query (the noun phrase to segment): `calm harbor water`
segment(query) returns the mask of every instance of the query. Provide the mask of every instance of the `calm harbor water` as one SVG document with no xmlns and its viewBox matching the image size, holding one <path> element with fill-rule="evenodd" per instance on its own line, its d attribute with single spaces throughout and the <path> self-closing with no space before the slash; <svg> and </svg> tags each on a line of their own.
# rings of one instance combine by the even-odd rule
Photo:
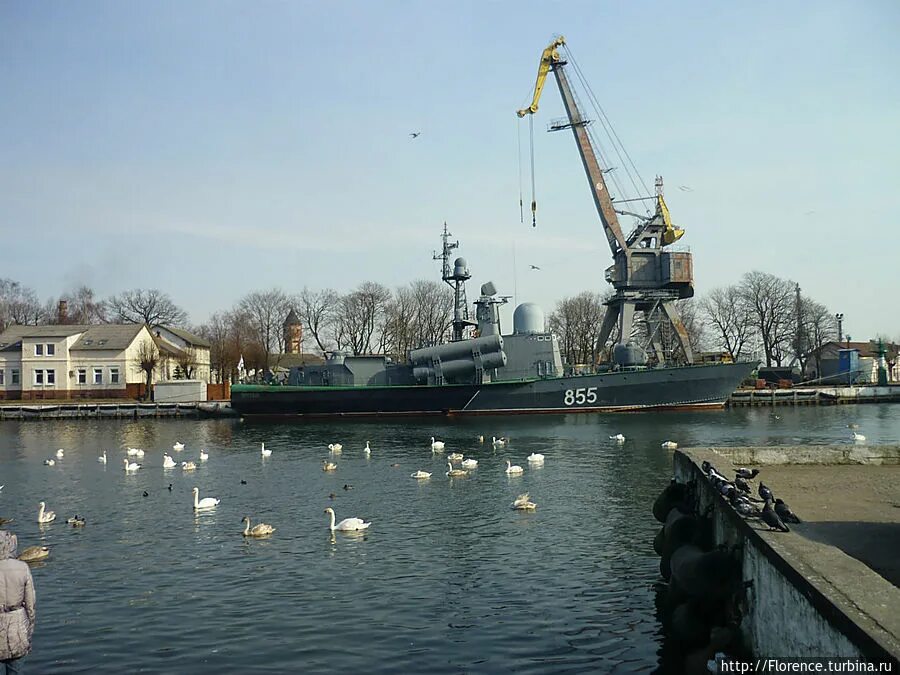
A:
<svg viewBox="0 0 900 675">
<path fill-rule="evenodd" d="M 2 422 L 0 433 L 0 516 L 13 518 L 21 547 L 38 544 L 52 546 L 50 559 L 32 568 L 38 595 L 38 624 L 27 666 L 31 672 L 416 672 L 443 673 L 648 672 L 668 668 L 659 655 L 663 640 L 655 615 L 652 585 L 659 577 L 650 504 L 671 475 L 671 454 L 659 445 L 670 438 L 682 446 L 849 442 L 848 422 L 858 423 L 870 442 L 900 442 L 900 406 L 888 404 L 798 409 L 743 409 L 703 412 L 275 424 L 179 420 Z M 447 479 L 446 460 L 430 451 L 431 435 L 480 462 L 470 478 Z M 357 515 L 373 522 L 365 534 L 330 534 L 323 508 L 333 506 L 339 519 Z M 240 534 L 244 514 L 278 528 L 271 538 L 246 541 Z M 143 469 L 126 476 L 121 463 L 127 446 L 144 448 Z M 194 473 L 163 469 L 163 452 L 200 465 Z M 330 442 L 345 446 L 334 474 L 320 470 Z M 217 509 L 194 515 L 191 492 L 222 499 Z M 497 451 L 475 440 L 479 434 L 512 437 L 510 448 Z M 511 511 L 510 502 L 524 491 L 539 505 L 535 512 Z M 58 514 L 56 522 L 40 527 L 35 520 L 41 499 Z M 508 477 L 504 471 L 506 457 L 526 468 L 523 477 Z M 546 455 L 544 467 L 531 469 L 525 460 L 532 451 Z M 76 513 L 87 518 L 87 527 L 75 530 L 64 521 Z M 409 478 L 417 468 L 435 472 L 428 482 Z M 63 447 L 66 455 L 51 468 L 41 463 Z M 623 447 L 607 440 L 617 432 L 628 437 Z M 263 460 L 258 449 L 263 440 L 274 455 Z M 209 462 L 198 464 L 200 448 L 209 450 Z M 103 448 L 108 451 L 109 465 L 96 462 Z M 181 454 L 170 449 L 177 440 L 187 445 Z M 373 451 L 368 460 L 361 451 L 368 439 Z"/>
</svg>

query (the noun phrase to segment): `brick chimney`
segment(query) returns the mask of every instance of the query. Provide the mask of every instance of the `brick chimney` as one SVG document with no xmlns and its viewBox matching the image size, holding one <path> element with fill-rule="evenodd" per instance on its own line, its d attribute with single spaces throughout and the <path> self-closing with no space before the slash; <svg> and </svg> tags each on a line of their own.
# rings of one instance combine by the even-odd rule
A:
<svg viewBox="0 0 900 675">
<path fill-rule="evenodd" d="M 60 300 L 58 304 L 58 309 L 57 324 L 68 324 L 67 300 Z"/>
</svg>

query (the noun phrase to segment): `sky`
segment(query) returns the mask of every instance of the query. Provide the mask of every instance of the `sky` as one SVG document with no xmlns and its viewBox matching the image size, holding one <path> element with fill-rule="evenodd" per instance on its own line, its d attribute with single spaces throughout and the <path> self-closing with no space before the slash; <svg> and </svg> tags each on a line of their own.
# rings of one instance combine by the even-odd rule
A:
<svg viewBox="0 0 900 675">
<path fill-rule="evenodd" d="M 252 290 L 331 287 L 344 292 L 369 279 L 393 287 L 441 274 L 432 256 L 446 221 L 474 275 L 468 289 L 470 302 L 488 279 L 517 302 L 536 301 L 549 313 L 558 299 L 587 290 L 606 291 L 603 273 L 612 260 L 571 133 L 545 134 L 547 123 L 565 114 L 551 76 L 534 123 L 537 228 L 520 220 L 519 193 L 530 202 L 528 127 L 514 113 L 530 101 L 540 53 L 554 35 L 562 34 L 629 154 L 650 187 L 656 173 L 666 178 L 666 201 L 693 255 L 697 296 L 757 269 L 795 280 L 805 293 L 845 316 L 843 330 L 854 338 L 899 337 L 900 237 L 895 194 L 900 180 L 900 4 L 893 0 L 793 2 L 332 2 L 132 1 L 35 2 L 0 0 L 0 276 L 17 279 L 48 299 L 84 282 L 104 296 L 133 287 L 156 287 L 170 294 L 198 324 Z"/>
</svg>

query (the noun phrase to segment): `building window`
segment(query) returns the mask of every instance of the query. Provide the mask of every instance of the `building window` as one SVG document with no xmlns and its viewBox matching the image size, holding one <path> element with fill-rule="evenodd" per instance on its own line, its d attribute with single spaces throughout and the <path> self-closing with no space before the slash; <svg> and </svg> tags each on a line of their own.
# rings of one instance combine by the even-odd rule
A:
<svg viewBox="0 0 900 675">
<path fill-rule="evenodd" d="M 39 369 L 33 370 L 34 382 L 35 385 L 44 385 L 44 371 Z"/>
<path fill-rule="evenodd" d="M 5 383 L 5 371 L 2 369 L 0 369 L 0 385 L 4 385 Z"/>
<path fill-rule="evenodd" d="M 46 355 L 49 356 L 54 356 L 55 354 L 55 345 L 53 344 L 47 344 L 46 347 Z"/>
<path fill-rule="evenodd" d="M 77 369 L 77 384 L 86 384 L 86 369 Z"/>
<path fill-rule="evenodd" d="M 119 384 L 119 368 L 109 368 L 109 380 L 111 384 Z"/>
<path fill-rule="evenodd" d="M 46 385 L 55 385 L 55 370 L 49 368 L 46 372 Z"/>
<path fill-rule="evenodd" d="M 93 384 L 102 384 L 102 368 L 93 368 Z"/>
<path fill-rule="evenodd" d="M 20 384 L 20 371 L 17 369 L 11 369 L 11 384 L 16 385 Z"/>
<path fill-rule="evenodd" d="M 36 344 L 34 345 L 35 355 L 38 356 L 43 356 L 44 352 L 44 345 L 42 344 Z"/>
</svg>

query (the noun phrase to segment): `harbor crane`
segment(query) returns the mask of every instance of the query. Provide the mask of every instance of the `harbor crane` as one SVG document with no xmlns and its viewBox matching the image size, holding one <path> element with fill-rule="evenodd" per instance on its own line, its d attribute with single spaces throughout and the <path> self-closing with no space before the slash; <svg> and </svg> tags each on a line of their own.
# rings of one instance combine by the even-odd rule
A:
<svg viewBox="0 0 900 675">
<path fill-rule="evenodd" d="M 605 176 L 613 170 L 601 165 L 588 129 L 591 121 L 583 116 L 569 82 L 566 70 L 571 55 L 566 47 L 567 59 L 561 56 L 559 50 L 567 44 L 561 35 L 552 41 L 542 52 L 531 105 L 516 112 L 520 118 L 536 113 L 547 76 L 552 71 L 555 77 L 568 120 L 552 123 L 549 131 L 572 130 L 600 219 L 615 263 L 605 271 L 605 277 L 615 290 L 614 295 L 606 302 L 607 308 L 598 339 L 599 349 L 604 347 L 614 328 L 618 327 L 619 342 L 614 352 L 628 352 L 619 347 L 631 342 L 637 314 L 642 314 L 647 327 L 644 347 L 652 350 L 658 363 L 666 363 L 663 335 L 670 327 L 682 359 L 689 364 L 694 360 L 687 333 L 675 300 L 693 297 L 692 253 L 665 249 L 683 236 L 684 230 L 674 225 L 664 199 L 661 178 L 656 179 L 656 192 L 655 196 L 641 197 L 638 201 L 651 200 L 655 202 L 655 213 L 647 216 L 615 209 L 616 201 L 609 193 Z M 619 214 L 634 216 L 638 219 L 638 226 L 626 236 L 619 222 Z"/>
</svg>

